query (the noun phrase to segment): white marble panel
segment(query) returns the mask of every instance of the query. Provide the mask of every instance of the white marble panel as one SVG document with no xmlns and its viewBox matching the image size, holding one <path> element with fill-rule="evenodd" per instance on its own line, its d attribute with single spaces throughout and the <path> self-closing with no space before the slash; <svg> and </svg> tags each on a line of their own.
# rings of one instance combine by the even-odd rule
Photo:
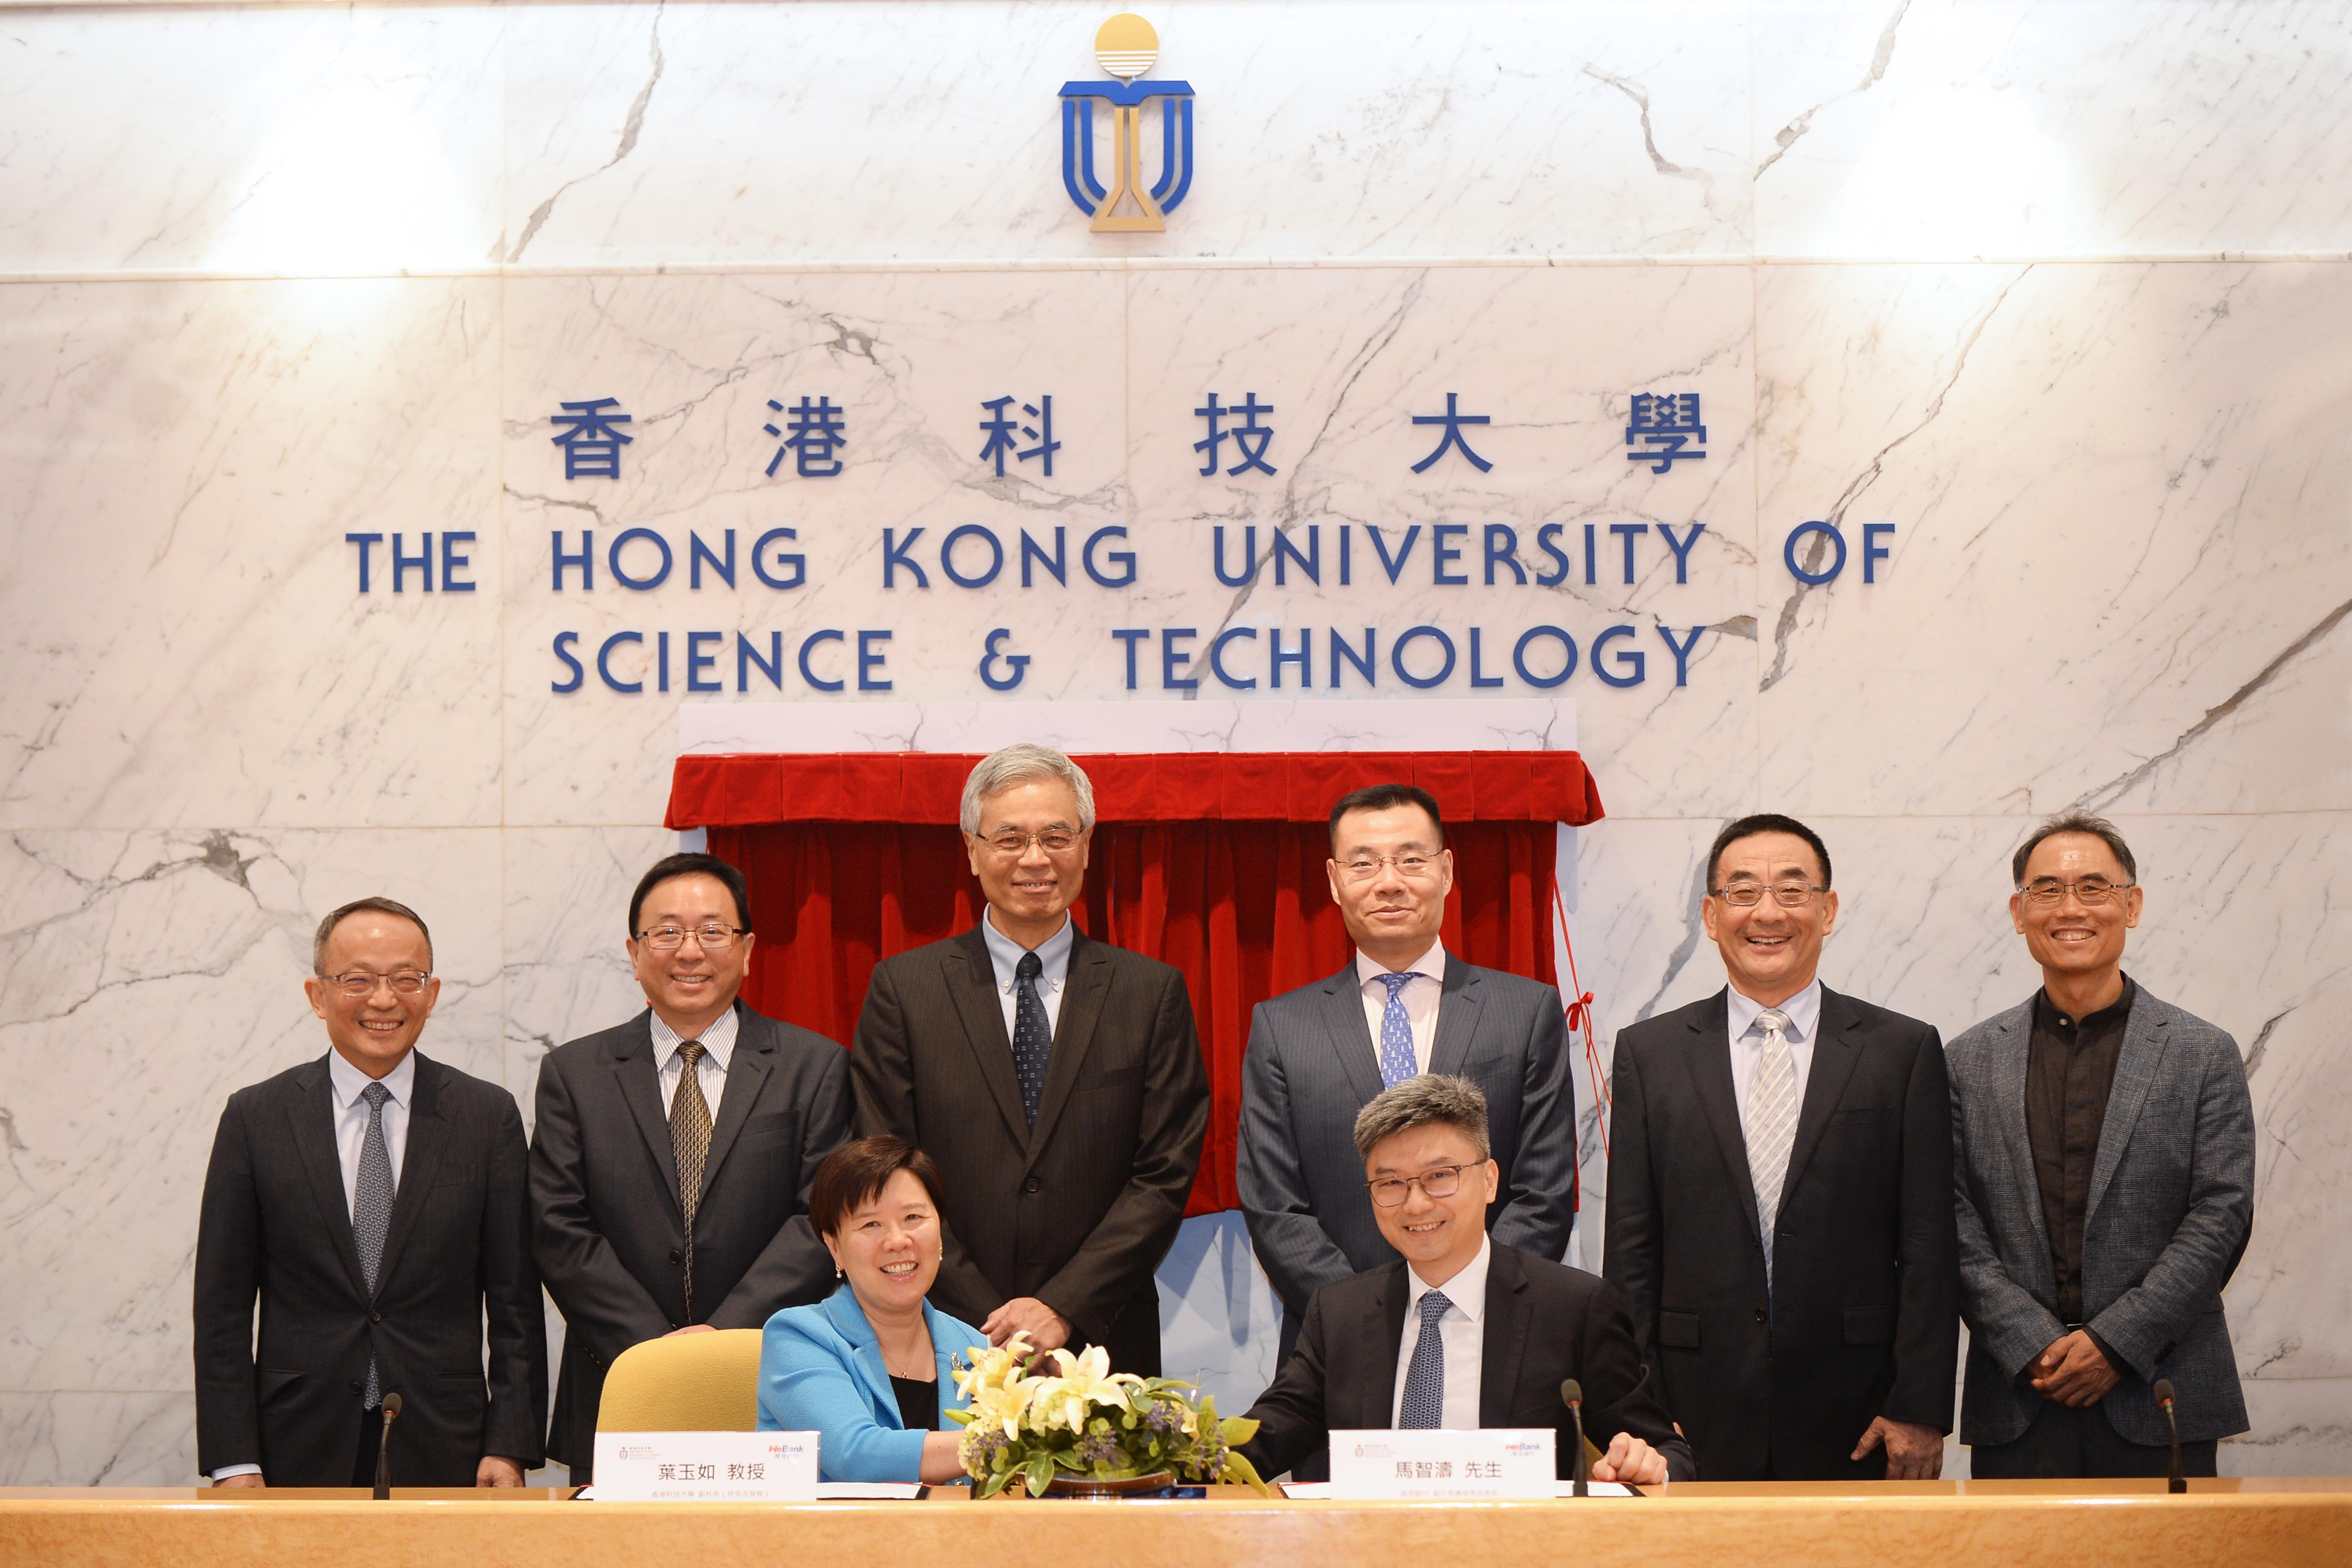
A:
<svg viewBox="0 0 2352 1568">
<path fill-rule="evenodd" d="M 0 285 L 0 455 L 12 477 L 0 495 L 0 550 L 19 566 L 0 581 L 0 651 L 14 676 L 0 697 L 0 823 L 30 828 L 490 824 L 499 810 L 495 281 Z M 406 546 L 469 528 L 472 593 L 425 593 L 415 570 L 394 594 L 383 545 L 373 548 L 373 592 L 359 594 L 353 532 L 404 536 Z"/>
<path fill-rule="evenodd" d="M 383 893 L 410 904 L 434 927 L 442 998 L 420 1049 L 460 1069 L 497 1081 L 502 1060 L 497 863 L 492 831 L 16 831 L 0 850 L 0 1141 L 12 1175 L 0 1196 L 0 1389 L 173 1392 L 190 1384 L 188 1299 L 201 1187 L 220 1110 L 231 1091 L 324 1053 L 327 1042 L 301 989 L 318 918 L 354 897 Z"/>
<path fill-rule="evenodd" d="M 2134 811 L 2336 810 L 2352 803 L 2352 559 L 2342 548 L 2352 516 L 2352 459 L 2338 434 L 2352 403 L 2352 374 L 2333 345 L 2352 329 L 2352 269 L 2336 265 L 2183 265 L 2002 267 L 1772 267 L 1759 280 L 1759 505 L 1765 800 L 1800 813 L 2046 811 L 2073 801 Z M 1780 559 L 1790 531 L 1809 518 L 1843 522 L 1852 559 L 1835 583 L 1803 590 Z M 1875 586 L 1861 581 L 1864 524 L 1895 523 Z"/>
<path fill-rule="evenodd" d="M 2247 1382 L 2245 1391 L 2252 1431 L 2220 1445 L 2217 1467 L 2221 1474 L 2240 1476 L 2286 1475 L 2342 1476 L 2352 1472 L 2352 1424 L 2346 1416 L 2352 1408 L 2352 1378 L 2259 1378 Z"/>
<path fill-rule="evenodd" d="M 12 9 L 0 55 L 0 100 L 9 106 L 6 155 L 0 158 L 0 271 L 186 268 L 310 276 L 474 267 L 497 259 L 502 184 L 500 10 L 481 5 L 229 6 Z"/>
<path fill-rule="evenodd" d="M 170 1392 L 37 1391 L 0 1393 L 0 1486 L 189 1486 L 198 1482 L 193 1393 L 184 1388 Z"/>
<path fill-rule="evenodd" d="M 1511 664 L 1523 632 L 1557 624 L 1579 641 L 1579 667 L 1559 690 L 1578 700 L 1579 737 L 1611 812 L 1647 813 L 1729 807 L 1727 764 L 1753 751 L 1753 458 L 1750 292 L 1744 274 L 1728 268 L 1493 268 L 1158 273 L 1134 278 L 1130 418 L 1137 527 L 1175 561 L 1174 580 L 1136 625 L 1192 625 L 1202 696 L 1225 695 L 1197 659 L 1222 627 L 1258 627 L 1256 642 L 1243 641 L 1228 664 L 1270 695 L 1272 634 L 1314 629 L 1314 695 L 1332 695 L 1329 633 L 1380 627 L 1380 687 L 1391 695 L 1414 696 L 1389 666 L 1392 639 L 1419 623 L 1444 628 L 1459 653 L 1455 672 L 1427 695 L 1442 700 L 1484 697 L 1471 686 L 1468 632 L 1485 636 L 1484 674 L 1501 677 L 1496 697 L 1536 693 Z M 1632 462 L 1626 439 L 1631 398 L 1637 392 L 1699 394 L 1707 436 L 1704 460 Z M 1234 473 L 1242 455 L 1230 443 L 1204 476 L 1195 444 L 1208 423 L 1196 413 L 1212 391 L 1225 405 L 1254 394 L 1275 408 L 1264 456 L 1276 474 Z M 1492 423 L 1463 427 L 1469 448 L 1492 465 L 1484 472 L 1453 450 L 1416 475 L 1444 427 L 1414 418 L 1459 413 Z M 1594 667 L 1594 639 L 1622 623 L 1609 666 L 1622 676 L 1625 648 L 1640 648 L 1640 685 L 1612 686 Z M 1319 551 L 1320 582 L 1286 559 L 1279 574 L 1265 566 L 1276 529 L 1300 549 Z M 1512 529 L 1526 581 L 1484 556 L 1488 528 Z M 1224 533 L 1224 576 L 1238 576 L 1255 528 L 1261 570 L 1255 582 L 1225 587 L 1216 570 L 1217 530 Z M 1466 587 L 1439 582 L 1433 528 L 1463 529 L 1449 539 L 1464 551 L 1445 570 Z M 1681 639 L 1704 627 L 1679 689 L 1664 628 Z M 1549 639 L 1529 655 L 1546 677 L 1560 666 Z M 1342 586 L 1340 529 L 1349 528 L 1351 583 Z M 1681 581 L 1664 527 L 1688 548 Z M 1140 664 L 1145 687 L 1162 684 L 1158 659 Z M 1364 685 L 1352 668 L 1341 673 L 1341 695 Z"/>
<path fill-rule="evenodd" d="M 1758 6 L 1754 30 L 1754 217 L 1757 250 L 1766 255 L 1957 259 L 2137 253 L 2340 252 L 2352 246 L 2352 136 L 2346 135 L 2352 62 L 2339 5 L 2213 0 L 1835 0 Z"/>
<path fill-rule="evenodd" d="M 1747 6 L 1500 4 L 1433 8 L 1408 3 L 1265 5 L 1227 0 L 1150 12 L 1162 43 L 1153 78 L 1187 80 L 1195 91 L 1197 177 L 1164 235 L 1096 235 L 1061 187 L 1059 87 L 1069 79 L 1102 80 L 1091 49 L 1107 8 L 1082 5 L 551 5 L 509 11 L 507 259 L 545 266 L 1189 256 L 1357 256 L 1738 253 L 1748 246 L 1749 51 Z M 1147 141 L 1147 183 L 1160 172 L 1156 109 Z M 1098 171 L 1109 159 L 1107 116 L 1099 115 Z"/>
<path fill-rule="evenodd" d="M 859 632 L 889 632 L 868 645 L 890 701 L 987 698 L 977 669 L 989 629 L 1014 628 L 1008 651 L 1045 653 L 1021 695 L 1067 695 L 1079 654 L 1053 655 L 1044 644 L 1089 650 L 1123 612 L 1125 594 L 1089 584 L 1078 561 L 1085 538 L 1124 517 L 1120 278 L 1099 273 L 918 274 L 517 281 L 509 293 L 507 715 L 509 821 L 524 823 L 658 821 L 667 800 L 678 703 L 689 697 L 687 634 L 715 631 L 712 699 L 871 701 L 886 694 L 860 687 Z M 567 480 L 547 422 L 562 401 L 616 395 L 634 420 L 619 477 Z M 793 454 L 768 477 L 780 442 L 762 430 L 804 396 L 829 397 L 846 412 L 838 476 L 799 477 Z M 982 401 L 1010 394 L 1038 408 L 1051 396 L 1054 474 L 1009 457 L 1002 478 L 983 461 Z M 609 547 L 629 527 L 652 528 L 668 541 L 676 565 L 663 587 L 635 592 L 613 580 Z M 942 541 L 968 523 L 992 530 L 1005 552 L 1002 573 L 986 588 L 954 587 L 940 561 Z M 573 550 L 584 528 L 598 533 L 595 588 L 583 591 L 576 568 L 554 592 L 550 535 L 560 528 Z M 1034 589 L 1019 589 L 1023 529 L 1046 543 L 1066 529 L 1067 587 L 1033 568 Z M 806 556 L 804 587 L 762 587 L 749 559 L 769 528 L 798 530 L 762 558 L 771 576 L 790 581 L 777 549 Z M 740 552 L 733 591 L 708 568 L 693 588 L 691 533 L 717 550 L 731 528 Z M 635 695 L 611 690 L 596 672 L 596 653 L 614 632 L 640 632 L 610 661 L 615 679 L 646 685 Z M 569 674 L 551 648 L 564 630 L 579 632 L 582 689 L 552 692 Z M 763 654 L 783 648 L 781 686 L 737 656 L 740 632 Z M 884 587 L 885 533 L 906 542 L 923 575 L 895 568 L 896 588 Z M 970 580 L 985 573 L 989 546 L 975 534 L 959 543 L 954 569 Z M 658 546 L 640 538 L 622 556 L 622 569 L 643 581 L 657 570 Z M 807 672 L 845 685 L 841 693 L 814 691 L 797 659 L 810 633 L 830 628 L 842 637 L 813 645 Z M 659 637 L 670 638 L 670 690 L 659 690 Z"/>
</svg>

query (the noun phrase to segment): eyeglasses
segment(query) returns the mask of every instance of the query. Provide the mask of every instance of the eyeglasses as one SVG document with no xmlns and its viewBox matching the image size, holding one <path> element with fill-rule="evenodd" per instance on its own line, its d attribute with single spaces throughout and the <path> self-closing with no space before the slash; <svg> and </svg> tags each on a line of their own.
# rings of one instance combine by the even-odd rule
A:
<svg viewBox="0 0 2352 1568">
<path fill-rule="evenodd" d="M 1760 883 L 1742 882 L 1710 890 L 1711 894 L 1719 898 L 1727 905 L 1737 908 L 1750 908 L 1761 904 L 1766 889 Z M 1798 883 L 1783 883 L 1773 885 L 1770 890 L 1774 902 L 1781 907 L 1799 908 L 1810 905 L 1818 894 L 1828 892 L 1828 888 Z"/>
<path fill-rule="evenodd" d="M 1377 1179 L 1365 1183 L 1373 1202 L 1381 1207 L 1397 1207 L 1407 1202 L 1412 1187 L 1418 1185 L 1430 1198 L 1442 1199 L 1454 1196 L 1461 1186 L 1461 1172 L 1483 1162 L 1433 1167 L 1418 1176 Z"/>
<path fill-rule="evenodd" d="M 663 953 L 677 951 L 690 936 L 700 949 L 706 952 L 724 951 L 733 945 L 743 930 L 712 922 L 691 930 L 675 925 L 662 925 L 639 933 L 639 939 L 651 950 Z"/>
<path fill-rule="evenodd" d="M 1360 856 L 1339 864 L 1343 877 L 1349 882 L 1360 883 L 1372 879 L 1383 866 L 1392 866 L 1398 875 L 1409 880 L 1420 880 L 1436 875 L 1438 858 L 1416 852 L 1408 852 L 1392 856 Z"/>
<path fill-rule="evenodd" d="M 2029 903 L 2040 906 L 2056 906 L 2070 891 L 2085 906 L 2102 905 L 2118 899 L 2135 883 L 2115 883 L 2102 877 L 2091 877 L 2070 883 L 2047 878 L 2016 888 L 2018 894 Z"/>
<path fill-rule="evenodd" d="M 1066 853 L 1076 848 L 1081 834 L 1065 826 L 1055 826 L 1032 834 L 1009 829 L 984 837 L 975 834 L 995 855 L 1009 859 L 1023 856 L 1033 842 L 1052 856 Z"/>
<path fill-rule="evenodd" d="M 413 997 L 421 994 L 431 977 L 428 973 L 409 970 L 384 975 L 358 971 L 336 975 L 320 975 L 319 978 L 345 997 L 356 999 L 372 996 L 379 985 L 387 985 L 397 996 Z"/>
</svg>

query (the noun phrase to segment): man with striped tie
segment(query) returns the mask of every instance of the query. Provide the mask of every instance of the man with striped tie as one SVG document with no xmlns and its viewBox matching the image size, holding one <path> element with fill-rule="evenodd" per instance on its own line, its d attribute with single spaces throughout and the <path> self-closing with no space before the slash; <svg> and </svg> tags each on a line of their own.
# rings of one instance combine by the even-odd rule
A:
<svg viewBox="0 0 2352 1568">
<path fill-rule="evenodd" d="M 1572 1475 L 1579 1431 L 1561 1395 L 1565 1379 L 1581 1385 L 1583 1431 L 1602 1452 L 1592 1479 L 1645 1484 L 1697 1477 L 1689 1447 L 1675 1435 L 1646 1377 L 1622 1296 L 1601 1278 L 1489 1239 L 1486 1211 L 1500 1189 L 1484 1095 L 1466 1079 L 1433 1073 L 1413 1076 L 1373 1097 L 1353 1124 L 1362 1190 L 1398 1260 L 1318 1289 L 1304 1314 L 1297 1348 L 1247 1415 L 1261 1425 L 1243 1451 L 1264 1476 L 1276 1476 L 1323 1450 L 1330 1430 L 1553 1427 L 1559 1476 Z"/>
<path fill-rule="evenodd" d="M 1237 1155 L 1238 1191 L 1256 1257 L 1284 1305 L 1279 1356 L 1286 1361 L 1314 1291 L 1398 1257 L 1364 1197 L 1362 1164 L 1351 1136 L 1359 1113 L 1377 1094 L 1424 1071 L 1467 1077 L 1485 1096 L 1499 1187 L 1490 1223 L 1495 1240 L 1555 1260 L 1565 1253 L 1576 1205 L 1575 1110 L 1560 997 L 1549 984 L 1472 965 L 1446 951 L 1439 936 L 1455 872 L 1436 800 L 1420 788 L 1402 783 L 1370 786 L 1343 796 L 1331 810 L 1329 886 L 1354 945 L 1349 963 L 1333 976 L 1265 1001 L 1255 1010 L 1244 1062 Z"/>
<path fill-rule="evenodd" d="M 1759 814 L 1730 822 L 1710 847 L 1702 920 L 1729 974 L 1726 991 L 1622 1030 L 1615 1040 L 1604 1274 L 1624 1291 L 1645 1356 L 1708 1479 L 1932 1479 L 1940 1473 L 1943 1435 L 1949 1430 L 1957 1366 L 1958 1275 L 1949 1100 L 1944 1051 L 1933 1027 L 1823 988 L 1816 971 L 1838 910 L 1827 850 L 1815 831 L 1785 815 Z"/>
</svg>

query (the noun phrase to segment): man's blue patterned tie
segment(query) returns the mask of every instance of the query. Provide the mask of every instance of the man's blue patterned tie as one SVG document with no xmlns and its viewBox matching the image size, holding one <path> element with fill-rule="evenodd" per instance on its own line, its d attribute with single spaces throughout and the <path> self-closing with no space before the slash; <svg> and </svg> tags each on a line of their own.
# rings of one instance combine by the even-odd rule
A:
<svg viewBox="0 0 2352 1568">
<path fill-rule="evenodd" d="M 1406 983 L 1423 977 L 1417 972 L 1382 974 L 1379 978 L 1387 988 L 1388 995 L 1382 1015 L 1379 1058 L 1384 1088 L 1391 1087 L 1418 1074 L 1411 1022 L 1402 1001 L 1402 992 Z"/>
<path fill-rule="evenodd" d="M 1043 961 L 1034 951 L 1024 953 L 1015 968 L 1015 1023 L 1013 1040 L 1013 1054 L 1027 1122 L 1034 1126 L 1040 1105 L 1052 1044 L 1052 1028 L 1038 990 Z"/>
<path fill-rule="evenodd" d="M 1408 1367 L 1398 1421 L 1398 1429 L 1432 1429 L 1443 1427 L 1444 1384 L 1444 1345 L 1439 1322 L 1453 1303 L 1439 1291 L 1426 1291 L 1419 1300 L 1420 1331 Z"/>
</svg>

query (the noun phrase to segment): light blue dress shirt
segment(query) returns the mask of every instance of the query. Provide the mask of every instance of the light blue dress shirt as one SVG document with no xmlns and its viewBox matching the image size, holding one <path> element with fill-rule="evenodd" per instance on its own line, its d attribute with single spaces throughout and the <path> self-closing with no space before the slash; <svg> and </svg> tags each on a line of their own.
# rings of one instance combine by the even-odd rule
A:
<svg viewBox="0 0 2352 1568">
<path fill-rule="evenodd" d="M 1008 1040 L 1014 1035 L 1016 1021 L 1016 967 L 1027 950 L 997 930 L 991 916 L 984 912 L 980 924 L 991 959 Z M 1074 924 L 1066 913 L 1061 927 L 1035 949 L 1043 968 L 1037 987 L 1049 1023 L 1057 1029 L 1059 1003 L 1065 988 L 1075 936 Z"/>
</svg>

